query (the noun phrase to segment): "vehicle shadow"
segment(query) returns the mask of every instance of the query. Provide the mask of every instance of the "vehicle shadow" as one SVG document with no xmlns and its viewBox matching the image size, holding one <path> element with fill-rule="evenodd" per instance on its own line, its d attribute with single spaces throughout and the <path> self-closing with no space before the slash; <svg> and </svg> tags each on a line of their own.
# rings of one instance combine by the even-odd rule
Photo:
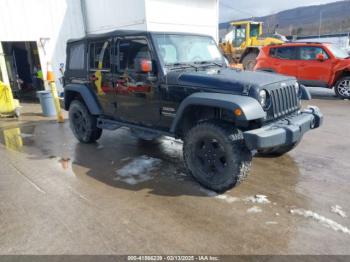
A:
<svg viewBox="0 0 350 262">
<path fill-rule="evenodd" d="M 182 144 L 178 141 L 164 138 L 154 141 L 143 141 L 133 137 L 128 130 L 118 130 L 118 135 L 109 134 L 103 137 L 99 143 L 89 145 L 77 143 L 76 146 L 72 166 L 73 173 L 82 180 L 86 175 L 110 186 L 129 190 L 138 191 L 148 189 L 148 193 L 157 195 L 176 196 L 183 195 L 206 196 L 192 177 L 186 174 L 182 159 Z"/>
<path fill-rule="evenodd" d="M 312 99 L 329 100 L 342 100 L 341 98 L 337 97 L 333 89 L 324 88 L 320 87 L 321 88 L 315 87 L 307 87 L 307 88 L 310 93 L 312 97 Z"/>
<path fill-rule="evenodd" d="M 99 143 L 90 145 L 82 144 L 77 144 L 75 148 L 75 152 L 72 164 L 72 169 L 75 175 L 80 179 L 92 178 L 110 186 L 134 191 L 147 190 L 149 194 L 168 196 L 174 196 L 187 195 L 205 197 L 216 195 L 215 193 L 201 187 L 191 176 L 186 173 L 183 163 L 182 154 L 182 143 L 176 140 L 165 138 L 150 142 L 141 141 L 131 136 L 129 131 L 128 130 L 118 131 L 118 135 L 109 134 L 101 139 Z M 260 160 L 254 160 L 254 174 L 259 169 L 264 175 L 274 177 L 272 180 L 276 180 L 275 172 L 270 174 L 268 170 L 263 170 L 265 165 L 274 165 L 273 170 L 286 170 L 287 165 L 291 173 L 288 179 L 294 186 L 297 183 L 299 170 L 295 162 L 290 156 L 286 155 L 278 159 L 271 160 L 267 159 L 263 162 Z M 150 171 L 148 175 L 142 173 L 146 169 L 134 167 L 135 159 L 139 159 L 143 157 L 160 160 L 160 164 Z M 251 184 L 249 187 L 255 188 L 255 183 L 254 178 L 248 180 Z M 126 175 L 122 173 L 129 168 L 130 174 Z M 287 179 L 280 175 L 282 180 Z M 256 185 L 256 189 L 260 186 Z"/>
</svg>

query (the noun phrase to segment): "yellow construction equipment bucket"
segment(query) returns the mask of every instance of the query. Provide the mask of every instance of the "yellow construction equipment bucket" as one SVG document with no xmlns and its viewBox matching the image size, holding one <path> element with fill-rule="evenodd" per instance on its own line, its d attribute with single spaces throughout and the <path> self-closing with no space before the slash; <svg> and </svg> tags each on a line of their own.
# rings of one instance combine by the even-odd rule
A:
<svg viewBox="0 0 350 262">
<path fill-rule="evenodd" d="M 11 89 L 9 85 L 7 85 L 0 81 L 0 115 L 14 115 L 19 116 L 19 102 L 18 100 L 13 98 L 12 90 Z"/>
</svg>

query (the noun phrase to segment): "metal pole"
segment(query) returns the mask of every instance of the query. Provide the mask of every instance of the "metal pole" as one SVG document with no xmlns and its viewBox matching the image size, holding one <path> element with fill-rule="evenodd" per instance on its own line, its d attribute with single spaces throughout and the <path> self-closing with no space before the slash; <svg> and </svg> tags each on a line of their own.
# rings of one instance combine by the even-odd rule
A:
<svg viewBox="0 0 350 262">
<path fill-rule="evenodd" d="M 322 22 L 322 10 L 320 10 L 320 14 L 319 25 L 319 39 L 321 36 Z"/>
<path fill-rule="evenodd" d="M 83 17 L 83 22 L 84 32 L 86 36 L 87 34 L 87 21 L 86 6 L 85 0 L 80 0 L 81 9 L 82 19 Z"/>
</svg>

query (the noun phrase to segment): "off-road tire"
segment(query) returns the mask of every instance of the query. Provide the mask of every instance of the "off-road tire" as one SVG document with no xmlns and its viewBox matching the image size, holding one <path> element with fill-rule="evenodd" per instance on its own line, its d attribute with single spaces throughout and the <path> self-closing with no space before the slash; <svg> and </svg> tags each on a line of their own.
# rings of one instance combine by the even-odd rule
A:
<svg viewBox="0 0 350 262">
<path fill-rule="evenodd" d="M 248 176 L 251 166 L 252 154 L 245 145 L 243 135 L 241 131 L 227 124 L 217 121 L 207 121 L 198 124 L 189 130 L 186 135 L 184 140 L 183 153 L 185 166 L 189 174 L 191 174 L 200 184 L 209 189 L 218 192 L 223 192 L 239 184 Z M 217 142 L 225 155 L 225 163 L 226 165 L 221 173 L 217 173 L 207 174 L 202 168 L 201 162 L 198 159 L 198 155 L 196 152 L 198 144 L 205 138 L 210 138 L 213 142 Z"/>
<path fill-rule="evenodd" d="M 102 133 L 102 129 L 97 127 L 97 120 L 96 116 L 91 115 L 84 103 L 78 100 L 74 100 L 70 105 L 69 110 L 69 117 L 70 127 L 73 133 L 78 140 L 83 143 L 93 143 L 101 137 Z"/>
<path fill-rule="evenodd" d="M 253 71 L 255 66 L 257 62 L 257 58 L 258 54 L 256 52 L 252 52 L 248 54 L 242 59 L 243 68 L 249 71 Z"/>
<path fill-rule="evenodd" d="M 337 81 L 337 82 L 334 88 L 336 95 L 341 98 L 346 99 L 350 99 L 350 76 L 346 76 L 348 77 L 343 77 Z M 349 92 L 348 90 L 347 95 L 341 90 L 342 86 L 346 83 L 348 83 Z"/>
<path fill-rule="evenodd" d="M 275 157 L 279 157 L 287 153 L 292 150 L 298 145 L 300 141 L 299 141 L 290 145 L 277 147 L 269 149 L 262 150 L 258 151 L 258 152 L 257 156 L 264 157 L 271 157 L 271 158 Z"/>
</svg>

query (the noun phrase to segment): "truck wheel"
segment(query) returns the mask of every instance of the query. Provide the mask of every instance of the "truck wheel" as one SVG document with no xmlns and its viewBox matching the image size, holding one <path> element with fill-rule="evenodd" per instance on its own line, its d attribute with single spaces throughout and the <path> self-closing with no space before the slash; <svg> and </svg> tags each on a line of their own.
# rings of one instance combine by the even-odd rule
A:
<svg viewBox="0 0 350 262">
<path fill-rule="evenodd" d="M 350 77 L 343 77 L 336 83 L 335 87 L 335 91 L 336 95 L 344 99 L 349 99 L 350 97 Z"/>
<path fill-rule="evenodd" d="M 299 141 L 287 146 L 282 146 L 274 148 L 262 150 L 258 151 L 258 155 L 256 156 L 267 157 L 278 157 L 283 155 L 294 149 L 299 143 L 301 141 Z"/>
<path fill-rule="evenodd" d="M 257 62 L 256 60 L 258 55 L 257 53 L 253 52 L 248 54 L 242 59 L 242 63 L 245 70 L 253 71 L 255 66 Z"/>
<path fill-rule="evenodd" d="M 85 105 L 81 102 L 75 99 L 71 104 L 69 108 L 69 116 L 70 126 L 73 133 L 78 140 L 83 143 L 93 143 L 101 137 L 102 133 L 102 129 L 97 127 L 97 120 L 95 116 L 91 115 Z"/>
<path fill-rule="evenodd" d="M 188 171 L 200 184 L 209 189 L 219 192 L 223 192 L 233 187 L 241 182 L 248 176 L 251 167 L 252 153 L 246 148 L 243 137 L 242 132 L 228 125 L 219 122 L 211 121 L 207 121 L 199 124 L 189 130 L 184 140 L 184 147 L 183 152 L 185 165 Z"/>
</svg>

